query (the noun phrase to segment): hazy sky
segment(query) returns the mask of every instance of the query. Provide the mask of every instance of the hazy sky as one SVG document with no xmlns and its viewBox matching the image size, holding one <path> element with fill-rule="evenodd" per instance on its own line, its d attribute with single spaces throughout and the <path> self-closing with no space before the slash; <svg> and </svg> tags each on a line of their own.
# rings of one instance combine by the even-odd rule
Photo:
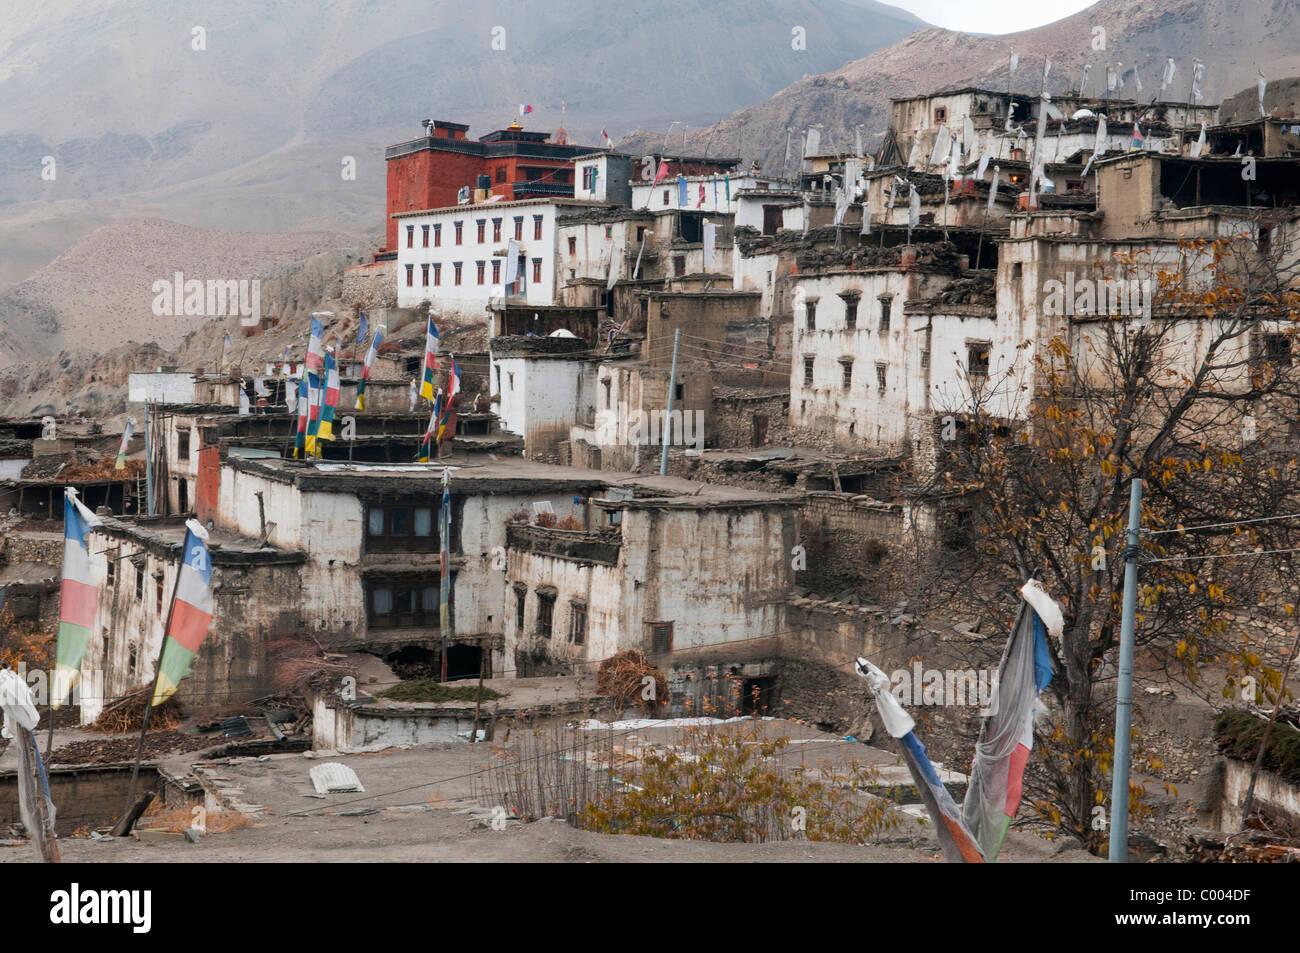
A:
<svg viewBox="0 0 1300 953">
<path fill-rule="evenodd" d="M 1031 3 L 1020 0 L 882 0 L 911 12 L 934 25 L 954 30 L 983 33 L 1011 33 L 1047 24 L 1075 13 L 1091 5 L 1096 0 L 1035 0 Z"/>
</svg>

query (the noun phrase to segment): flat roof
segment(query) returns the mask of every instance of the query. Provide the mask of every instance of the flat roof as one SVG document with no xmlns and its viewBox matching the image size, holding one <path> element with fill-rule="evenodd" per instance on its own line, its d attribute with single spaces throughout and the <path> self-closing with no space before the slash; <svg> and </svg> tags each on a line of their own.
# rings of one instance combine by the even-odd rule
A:
<svg viewBox="0 0 1300 953">
<path fill-rule="evenodd" d="M 440 213 L 459 210 L 490 210 L 494 208 L 501 208 L 542 205 L 575 206 L 597 208 L 615 207 L 615 203 L 587 201 L 563 196 L 544 197 L 492 202 L 470 203 L 392 213 L 391 217 L 400 218 Z"/>
<path fill-rule="evenodd" d="M 542 463 L 519 457 L 498 457 L 486 454 L 454 453 L 436 462 L 427 464 L 320 462 L 305 463 L 281 459 L 254 459 L 226 460 L 224 466 L 295 486 L 306 492 L 350 492 L 379 495 L 422 491 L 434 495 L 440 490 L 443 467 L 449 468 L 452 491 L 476 493 L 535 493 L 584 491 L 593 496 L 615 487 L 631 488 L 637 496 L 622 503 L 688 508 L 764 505 L 802 505 L 802 495 L 765 492 L 742 487 L 703 483 L 676 477 L 568 467 Z"/>
</svg>

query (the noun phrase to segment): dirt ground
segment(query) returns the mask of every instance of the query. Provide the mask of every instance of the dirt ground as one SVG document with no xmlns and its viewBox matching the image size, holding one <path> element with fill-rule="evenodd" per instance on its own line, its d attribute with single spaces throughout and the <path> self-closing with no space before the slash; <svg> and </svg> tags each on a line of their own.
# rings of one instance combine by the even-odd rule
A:
<svg viewBox="0 0 1300 953">
<path fill-rule="evenodd" d="M 492 757 L 492 745 L 439 744 L 361 754 L 315 757 L 293 754 L 203 762 L 236 800 L 258 807 L 251 827 L 203 836 L 197 844 L 182 840 L 146 844 L 131 838 L 60 838 L 63 860 L 71 862 L 491 862 L 856 862 L 938 863 L 943 859 L 928 827 L 906 819 L 903 829 L 889 832 L 887 843 L 858 846 L 797 841 L 756 844 L 721 844 L 589 833 L 552 818 L 527 824 L 508 820 L 503 830 L 493 830 L 489 807 L 473 802 L 474 778 Z M 1079 849 L 1057 850 L 1057 846 L 1027 834 L 1012 833 L 1000 859 L 1005 862 L 1101 862 Z M 309 770 L 326 759 L 355 769 L 366 792 L 315 797 Z M 810 744 L 827 744 L 818 754 L 836 762 L 853 753 L 861 757 L 875 750 L 785 722 Z M 31 862 L 34 853 L 26 845 L 0 849 L 0 862 Z M 162 762 L 171 769 L 187 770 L 193 757 L 182 755 Z M 361 816 L 343 816 L 342 811 L 373 810 Z"/>
</svg>

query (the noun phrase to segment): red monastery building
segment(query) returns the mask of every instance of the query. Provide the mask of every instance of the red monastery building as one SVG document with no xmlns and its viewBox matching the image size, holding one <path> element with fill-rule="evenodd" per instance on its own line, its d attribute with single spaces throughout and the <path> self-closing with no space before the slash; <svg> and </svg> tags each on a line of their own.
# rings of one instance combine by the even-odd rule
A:
<svg viewBox="0 0 1300 953">
<path fill-rule="evenodd" d="M 397 221 L 392 217 L 395 213 L 457 205 L 460 189 L 468 189 L 471 201 L 499 195 L 504 202 L 537 197 L 573 197 L 573 158 L 603 150 L 569 143 L 566 136 L 527 131 L 517 122 L 475 140 L 467 139 L 468 125 L 438 120 L 426 122 L 427 136 L 387 147 L 385 156 L 387 163 L 386 247 L 383 251 L 392 252 L 397 248 Z M 476 190 L 483 190 L 485 194 L 475 195 Z"/>
</svg>

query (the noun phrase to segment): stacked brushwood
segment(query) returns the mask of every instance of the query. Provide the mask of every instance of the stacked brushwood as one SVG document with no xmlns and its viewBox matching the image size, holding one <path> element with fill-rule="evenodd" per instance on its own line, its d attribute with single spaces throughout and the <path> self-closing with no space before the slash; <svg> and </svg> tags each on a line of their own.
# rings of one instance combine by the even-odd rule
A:
<svg viewBox="0 0 1300 953">
<path fill-rule="evenodd" d="M 634 702 L 645 714 L 652 714 L 658 705 L 666 704 L 669 699 L 667 680 L 663 674 L 647 660 L 643 653 L 637 650 L 626 650 L 602 661 L 597 671 L 597 693 L 610 698 L 621 709 Z M 647 677 L 653 679 L 654 689 L 653 697 L 647 700 L 645 689 Z"/>
<path fill-rule="evenodd" d="M 310 688 L 325 689 L 337 687 L 345 677 L 357 675 L 357 667 L 344 655 L 326 652 L 318 644 L 305 639 L 291 638 L 273 643 L 272 650 L 275 660 L 273 687 L 277 693 L 289 695 L 302 695 Z"/>
<path fill-rule="evenodd" d="M 88 726 L 89 730 L 106 734 L 119 734 L 137 731 L 142 727 L 145 710 L 152 697 L 153 687 L 149 685 L 137 689 L 107 704 L 96 721 Z M 150 716 L 150 730 L 164 731 L 174 729 L 180 724 L 180 706 L 174 695 L 154 709 Z"/>
</svg>

